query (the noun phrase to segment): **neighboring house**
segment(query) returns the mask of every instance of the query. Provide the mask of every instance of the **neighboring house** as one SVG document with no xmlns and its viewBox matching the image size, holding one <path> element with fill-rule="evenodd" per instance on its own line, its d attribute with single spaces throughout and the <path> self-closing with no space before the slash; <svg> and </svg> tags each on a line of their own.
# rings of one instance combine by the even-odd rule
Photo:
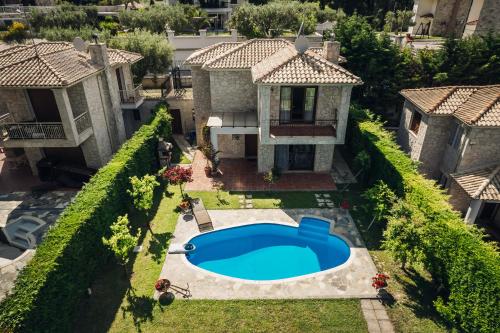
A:
<svg viewBox="0 0 500 333">
<path fill-rule="evenodd" d="M 451 197 L 450 201 L 454 207 L 465 215 L 467 221 L 471 223 L 484 221 L 492 223 L 500 229 L 500 85 L 489 86 L 465 86 L 443 87 L 404 90 L 400 93 L 406 98 L 398 132 L 398 142 L 404 150 L 408 152 L 412 159 L 420 162 L 419 169 L 430 178 L 437 180 L 444 188 L 448 188 Z"/>
<path fill-rule="evenodd" d="M 211 23 L 211 28 L 215 30 L 221 30 L 226 29 L 226 22 L 231 16 L 233 9 L 240 5 L 249 2 L 246 0 L 192 0 L 191 3 L 199 6 L 204 9 L 207 13 L 210 19 Z M 171 5 L 183 2 L 178 0 L 164 0 L 167 4 Z"/>
<path fill-rule="evenodd" d="M 120 50 L 108 49 L 105 44 L 93 44 L 88 46 L 88 53 L 83 42 L 79 46 L 80 52 L 71 43 L 59 42 L 42 42 L 35 45 L 17 45 L 0 52 L 0 147 L 4 147 L 7 157 L 24 158 L 29 164 L 34 175 L 38 175 L 37 162 L 45 157 L 74 166 L 97 169 L 107 162 L 127 137 L 125 123 L 133 118 L 143 100 L 137 88 L 133 86 L 130 65 L 142 59 L 142 55 Z"/>
<path fill-rule="evenodd" d="M 294 44 L 282 39 L 254 39 L 240 43 L 222 43 L 202 49 L 190 56 L 186 63 L 192 68 L 195 120 L 198 144 L 202 144 L 205 125 L 210 129 L 210 141 L 215 150 L 221 151 L 220 158 L 238 158 L 257 159 L 258 172 L 266 172 L 275 167 L 283 172 L 298 170 L 304 171 L 327 172 L 331 170 L 335 146 L 344 143 L 352 86 L 363 84 L 362 80 L 338 65 L 340 44 L 336 42 L 326 42 L 323 48 L 309 48 L 307 39 L 301 35 Z"/>
<path fill-rule="evenodd" d="M 409 32 L 417 35 L 421 34 L 425 35 L 449 37 L 450 36 L 459 37 L 473 35 L 486 35 L 490 30 L 498 33 L 500 30 L 500 1 L 496 0 L 415 0 L 413 10 L 414 15 L 412 19 L 414 26 L 409 27 Z"/>
</svg>

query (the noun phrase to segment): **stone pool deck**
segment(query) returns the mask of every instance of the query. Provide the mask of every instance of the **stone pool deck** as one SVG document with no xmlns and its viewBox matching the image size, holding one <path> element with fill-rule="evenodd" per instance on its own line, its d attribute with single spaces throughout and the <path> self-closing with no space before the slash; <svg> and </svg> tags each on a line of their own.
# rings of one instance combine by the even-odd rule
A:
<svg viewBox="0 0 500 333">
<path fill-rule="evenodd" d="M 331 219 L 336 216 L 345 216 L 340 218 L 335 227 L 334 232 L 346 238 L 351 244 L 351 257 L 347 263 L 331 271 L 326 271 L 307 276 L 290 279 L 273 281 L 251 281 L 231 278 L 209 272 L 196 267 L 189 263 L 183 254 L 167 254 L 160 277 L 169 279 L 173 284 L 184 288 L 188 286 L 193 299 L 278 299 L 337 298 L 376 298 L 376 293 L 371 285 L 371 277 L 376 274 L 376 268 L 368 252 L 350 215 L 339 215 L 339 209 L 247 209 L 243 210 L 208 210 L 213 222 L 214 230 L 229 226 L 255 223 L 265 221 L 271 221 L 296 226 L 300 215 L 316 215 Z M 194 236 L 200 234 L 196 223 L 190 215 L 180 215 L 171 243 L 184 243 Z M 159 296 L 156 292 L 155 299 Z"/>
</svg>

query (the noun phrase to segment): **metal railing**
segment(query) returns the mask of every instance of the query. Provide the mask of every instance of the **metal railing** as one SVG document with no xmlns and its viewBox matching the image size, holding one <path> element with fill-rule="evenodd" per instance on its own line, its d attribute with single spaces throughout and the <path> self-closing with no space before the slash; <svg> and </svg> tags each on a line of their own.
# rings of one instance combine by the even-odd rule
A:
<svg viewBox="0 0 500 333">
<path fill-rule="evenodd" d="M 308 122 L 303 121 L 287 120 L 272 118 L 269 121 L 271 134 L 278 136 L 336 136 L 336 131 L 337 119 L 326 119 L 316 120 Z"/>
<path fill-rule="evenodd" d="M 122 103 L 133 104 L 137 103 L 138 102 L 142 99 L 143 99 L 142 90 L 143 90 L 142 85 L 139 85 L 133 89 L 127 90 L 121 90 L 119 91 L 121 100 Z"/>
<path fill-rule="evenodd" d="M 90 116 L 88 112 L 86 112 L 80 115 L 75 118 L 74 119 L 75 124 L 78 134 L 80 134 L 86 130 L 87 129 L 91 127 L 91 125 Z"/>
<path fill-rule="evenodd" d="M 10 123 L 14 122 L 14 120 L 11 115 L 10 113 L 8 113 L 0 115 L 0 124 Z"/>
<path fill-rule="evenodd" d="M 23 140 L 46 139 L 66 139 L 66 136 L 63 127 L 62 123 L 44 123 L 29 122 L 25 123 L 8 123 L 0 124 L 0 139 L 3 140 L 7 139 L 12 140 Z"/>
</svg>

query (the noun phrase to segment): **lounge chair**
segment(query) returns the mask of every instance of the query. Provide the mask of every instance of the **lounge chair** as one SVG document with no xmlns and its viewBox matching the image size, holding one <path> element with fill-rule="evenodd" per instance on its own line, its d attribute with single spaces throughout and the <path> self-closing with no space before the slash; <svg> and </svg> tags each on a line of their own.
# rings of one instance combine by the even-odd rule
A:
<svg viewBox="0 0 500 333">
<path fill-rule="evenodd" d="M 197 198 L 198 199 L 192 199 L 191 201 L 191 205 L 192 211 L 198 225 L 199 231 L 213 230 L 213 226 L 212 221 L 201 199 Z"/>
</svg>

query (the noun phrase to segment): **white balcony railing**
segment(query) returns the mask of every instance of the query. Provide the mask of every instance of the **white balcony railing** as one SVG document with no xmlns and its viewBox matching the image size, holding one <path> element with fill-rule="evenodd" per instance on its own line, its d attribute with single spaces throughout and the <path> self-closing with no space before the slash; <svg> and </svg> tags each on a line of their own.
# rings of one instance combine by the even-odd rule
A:
<svg viewBox="0 0 500 333">
<path fill-rule="evenodd" d="M 142 85 L 138 85 L 138 86 L 132 89 L 128 90 L 121 90 L 119 91 L 121 100 L 122 103 L 129 104 L 135 104 L 139 102 L 140 100 L 144 98 L 142 92 L 143 90 Z"/>
<path fill-rule="evenodd" d="M 86 130 L 87 129 L 91 127 L 91 125 L 90 116 L 88 112 L 86 112 L 74 118 L 75 124 L 78 134 L 80 134 Z"/>
<path fill-rule="evenodd" d="M 23 140 L 46 139 L 66 139 L 66 137 L 62 123 L 46 123 L 29 122 L 25 123 L 8 123 L 0 124 L 0 140 Z"/>
</svg>

